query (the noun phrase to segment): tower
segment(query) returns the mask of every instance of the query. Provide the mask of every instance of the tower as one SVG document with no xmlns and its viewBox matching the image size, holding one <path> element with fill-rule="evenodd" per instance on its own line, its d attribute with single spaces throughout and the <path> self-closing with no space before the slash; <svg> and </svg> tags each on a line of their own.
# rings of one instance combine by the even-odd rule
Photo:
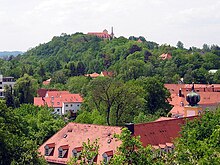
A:
<svg viewBox="0 0 220 165">
<path fill-rule="evenodd" d="M 114 37 L 113 26 L 112 28 L 111 26 L 111 35 L 110 33 L 112 40 Z"/>
<path fill-rule="evenodd" d="M 192 83 L 192 88 L 191 92 L 187 94 L 186 99 L 186 100 L 189 104 L 184 107 L 184 117 L 195 116 L 200 115 L 202 112 L 202 108 L 198 103 L 200 100 L 200 96 L 199 94 L 195 92 L 194 85 L 194 83 Z"/>
</svg>

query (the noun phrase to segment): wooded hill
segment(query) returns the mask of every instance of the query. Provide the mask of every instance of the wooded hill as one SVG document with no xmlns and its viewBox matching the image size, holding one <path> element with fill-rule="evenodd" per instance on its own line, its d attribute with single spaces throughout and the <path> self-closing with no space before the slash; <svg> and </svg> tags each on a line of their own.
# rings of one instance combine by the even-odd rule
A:
<svg viewBox="0 0 220 165">
<path fill-rule="evenodd" d="M 185 49 L 183 43 L 179 41 L 176 47 L 168 45 L 160 45 L 154 42 L 146 41 L 144 37 L 134 37 L 132 36 L 127 39 L 123 37 L 114 38 L 113 40 L 103 40 L 95 36 L 87 35 L 80 33 L 70 35 L 64 34 L 54 37 L 50 42 L 42 44 L 28 51 L 24 54 L 7 60 L 0 60 L 0 69 L 2 74 L 6 76 L 13 76 L 16 78 L 22 77 L 26 73 L 37 78 L 39 82 L 54 77 L 54 83 L 66 83 L 69 76 L 82 75 L 95 72 L 99 73 L 104 70 L 114 71 L 116 76 L 125 81 L 133 79 L 136 79 L 141 76 L 146 76 L 146 77 L 158 75 L 163 78 L 165 83 L 177 83 L 183 77 L 185 83 L 190 83 L 193 81 L 196 83 L 220 83 L 220 71 L 214 74 L 207 72 L 211 69 L 220 69 L 220 47 L 217 45 L 210 45 L 204 44 L 202 49 L 191 47 L 189 49 Z M 169 60 L 161 60 L 159 56 L 164 53 L 170 53 L 173 57 Z M 137 42 L 138 38 L 143 42 Z"/>
</svg>

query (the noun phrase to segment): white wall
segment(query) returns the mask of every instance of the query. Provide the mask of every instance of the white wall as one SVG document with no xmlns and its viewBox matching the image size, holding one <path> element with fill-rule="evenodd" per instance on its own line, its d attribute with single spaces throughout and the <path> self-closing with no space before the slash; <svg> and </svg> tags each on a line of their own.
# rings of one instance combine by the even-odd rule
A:
<svg viewBox="0 0 220 165">
<path fill-rule="evenodd" d="M 62 110 L 62 114 L 66 114 L 68 111 L 72 110 L 74 114 L 75 112 L 76 114 L 79 109 L 80 109 L 81 103 L 77 103 L 73 102 L 75 103 L 63 103 Z"/>
</svg>

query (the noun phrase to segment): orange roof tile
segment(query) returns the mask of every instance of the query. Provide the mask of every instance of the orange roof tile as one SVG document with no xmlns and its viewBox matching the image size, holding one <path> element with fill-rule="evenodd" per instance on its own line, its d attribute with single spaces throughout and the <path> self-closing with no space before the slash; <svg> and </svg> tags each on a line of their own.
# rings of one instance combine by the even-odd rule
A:
<svg viewBox="0 0 220 165">
<path fill-rule="evenodd" d="M 161 54 L 160 57 L 162 60 L 171 59 L 172 58 L 171 54 L 167 53 L 163 53 L 165 54 Z"/>
<path fill-rule="evenodd" d="M 188 105 L 188 103 L 185 98 L 186 98 L 186 95 L 191 91 L 192 85 L 190 84 L 165 84 L 165 87 L 170 91 L 171 95 L 171 100 L 169 100 L 169 103 L 174 106 L 170 112 L 174 115 L 178 115 L 177 114 L 183 115 L 184 113 L 184 106 L 187 105 Z M 198 104 L 204 108 L 209 107 L 215 106 L 219 104 L 220 102 L 220 91 L 220 84 L 206 85 L 208 84 L 195 84 L 194 87 L 195 87 L 195 91 L 200 95 L 200 101 Z M 181 88 L 181 97 L 179 97 L 179 91 Z"/>
<path fill-rule="evenodd" d="M 49 139 L 42 145 L 40 146 L 38 151 L 42 154 L 43 156 L 45 151 L 44 146 L 51 143 L 55 143 L 54 154 L 50 156 L 45 156 L 45 159 L 49 162 L 66 164 L 66 163 L 72 155 L 72 150 L 82 145 L 83 142 L 87 142 L 89 137 L 91 142 L 95 141 L 96 139 L 100 139 L 98 140 L 99 148 L 99 153 L 97 162 L 103 161 L 102 154 L 106 152 L 111 151 L 115 152 L 117 147 L 122 143 L 113 137 L 114 133 L 119 134 L 121 133 L 121 127 L 105 126 L 88 124 L 70 123 L 69 123 Z M 69 147 L 67 158 L 59 158 L 58 155 L 58 148 L 64 145 L 68 145 Z M 109 144 L 109 139 L 111 139 L 111 141 Z"/>
<path fill-rule="evenodd" d="M 101 75 L 95 72 L 91 74 L 86 74 L 85 76 L 87 77 L 96 78 Z"/>
<path fill-rule="evenodd" d="M 60 95 L 57 95 L 57 92 L 59 91 L 53 91 L 51 92 L 50 90 L 49 96 L 51 97 L 34 97 L 34 105 L 39 106 L 43 106 L 47 105 L 49 107 L 62 107 L 63 103 L 81 103 L 83 102 L 83 98 L 79 95 L 81 94 L 73 94 L 67 93 L 63 91 L 60 93 L 64 93 Z"/>
<path fill-rule="evenodd" d="M 173 140 L 178 137 L 180 136 L 181 125 L 185 124 L 186 120 L 187 119 L 193 119 L 196 117 L 187 117 L 187 118 L 171 119 L 169 120 L 157 121 L 146 123 L 138 124 L 134 125 L 134 136 L 140 136 L 140 139 L 143 145 L 146 146 L 150 144 L 150 145 L 154 145 L 158 146 L 160 144 L 173 143 Z"/>
<path fill-rule="evenodd" d="M 114 73 L 113 75 L 113 72 L 109 71 L 102 71 L 100 75 L 106 77 L 113 77 Z"/>
<path fill-rule="evenodd" d="M 158 121 L 169 120 L 174 119 L 170 117 L 161 117 L 156 120 L 154 121 Z"/>
</svg>

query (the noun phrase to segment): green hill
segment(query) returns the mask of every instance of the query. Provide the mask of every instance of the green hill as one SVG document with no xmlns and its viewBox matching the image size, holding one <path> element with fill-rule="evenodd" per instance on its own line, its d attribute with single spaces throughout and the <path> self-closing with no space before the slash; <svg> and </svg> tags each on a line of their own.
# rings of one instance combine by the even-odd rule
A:
<svg viewBox="0 0 220 165">
<path fill-rule="evenodd" d="M 208 74 L 208 69 L 220 69 L 220 47 L 216 45 L 210 46 L 206 45 L 201 49 L 193 47 L 189 49 L 185 49 L 182 43 L 178 42 L 177 48 L 166 44 L 164 45 L 160 45 L 154 42 L 147 41 L 142 37 L 129 37 L 129 39 L 122 37 L 115 38 L 112 40 L 104 40 L 94 36 L 87 35 L 80 33 L 70 35 L 63 35 L 54 37 L 50 42 L 42 44 L 24 53 L 23 55 L 19 55 L 15 58 L 8 61 L 2 60 L 0 69 L 3 74 L 13 76 L 17 78 L 22 76 L 25 73 L 32 75 L 42 81 L 55 75 L 64 75 L 66 80 L 69 76 L 82 75 L 86 73 L 91 73 L 95 72 L 99 73 L 104 70 L 110 70 L 115 72 L 117 76 L 126 81 L 128 80 L 135 79 L 141 76 L 149 76 L 158 75 L 163 78 L 165 83 L 177 83 L 180 78 L 184 78 L 184 82 L 189 83 L 193 81 L 200 83 L 217 83 L 217 77 Z M 162 60 L 159 56 L 164 53 L 170 53 L 173 57 L 169 60 Z M 140 38 L 142 42 L 137 41 Z"/>
</svg>

